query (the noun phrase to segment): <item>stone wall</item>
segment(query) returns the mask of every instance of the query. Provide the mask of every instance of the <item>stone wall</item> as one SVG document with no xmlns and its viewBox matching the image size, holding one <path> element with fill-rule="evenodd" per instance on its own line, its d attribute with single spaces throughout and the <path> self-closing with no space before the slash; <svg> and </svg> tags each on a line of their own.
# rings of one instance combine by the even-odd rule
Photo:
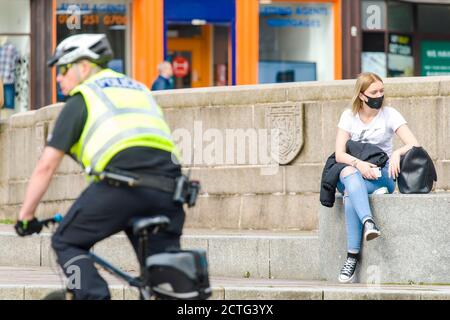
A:
<svg viewBox="0 0 450 320">
<path fill-rule="evenodd" d="M 192 171 L 192 175 L 201 180 L 203 189 L 197 206 L 188 212 L 187 226 L 194 228 L 229 229 L 245 229 L 314 230 L 318 228 L 319 192 L 321 172 L 325 160 L 334 149 L 336 129 L 340 114 L 348 106 L 353 92 L 354 80 L 339 81 L 210 88 L 179 90 L 154 93 L 155 98 L 162 108 L 183 153 L 183 161 Z M 387 104 L 399 110 L 407 120 L 413 132 L 435 162 L 438 175 L 437 190 L 450 190 L 450 77 L 417 78 L 387 79 L 385 83 Z M 4 149 L 0 156 L 0 218 L 15 218 L 24 196 L 26 184 L 62 105 L 55 105 L 38 110 L 15 115 L 0 124 L 0 142 Z M 64 212 L 86 185 L 80 170 L 73 160 L 66 157 L 38 210 L 39 215 L 48 216 L 56 212 Z M 223 162 L 220 156 L 220 145 L 231 131 L 230 137 L 239 140 L 246 156 L 241 158 L 236 151 L 226 159 L 227 148 L 230 144 L 224 143 Z M 270 137 L 278 136 L 281 142 L 279 150 L 272 148 L 260 151 L 264 141 L 262 136 L 250 143 L 251 139 L 265 130 L 272 134 L 266 139 L 270 145 Z M 277 154 L 283 165 L 277 166 L 267 160 L 269 152 Z M 249 139 L 245 145 L 243 137 Z M 215 155 L 214 159 L 204 155 Z M 239 148 L 236 140 L 235 151 Z"/>
<path fill-rule="evenodd" d="M 450 277 L 450 249 L 449 245 L 450 239 L 447 229 L 450 223 L 450 192 L 436 192 L 431 194 L 387 195 L 371 195 L 370 199 L 373 215 L 381 232 L 381 236 L 375 240 L 368 242 L 363 240 L 361 250 L 361 258 L 357 273 L 357 282 L 371 284 L 395 283 L 408 284 L 448 284 Z M 320 275 L 321 279 L 331 282 L 337 282 L 339 272 L 345 261 L 347 249 L 346 232 L 343 210 L 342 197 L 340 197 L 333 208 L 320 207 L 319 247 Z"/>
</svg>

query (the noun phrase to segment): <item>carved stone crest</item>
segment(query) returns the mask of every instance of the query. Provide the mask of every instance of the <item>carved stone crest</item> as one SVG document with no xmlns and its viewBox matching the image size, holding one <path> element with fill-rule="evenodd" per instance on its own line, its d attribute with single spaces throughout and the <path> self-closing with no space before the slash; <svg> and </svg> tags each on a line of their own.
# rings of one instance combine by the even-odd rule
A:
<svg viewBox="0 0 450 320">
<path fill-rule="evenodd" d="M 301 150 L 304 143 L 303 129 L 304 115 L 303 104 L 298 103 L 294 105 L 268 107 L 266 110 L 266 126 L 269 131 L 272 155 L 277 157 L 279 164 L 287 164 L 294 160 Z M 275 149 L 277 154 L 273 154 Z M 274 134 L 278 135 L 275 137 L 272 135 Z M 275 146 L 272 144 L 274 143 L 278 144 Z"/>
</svg>

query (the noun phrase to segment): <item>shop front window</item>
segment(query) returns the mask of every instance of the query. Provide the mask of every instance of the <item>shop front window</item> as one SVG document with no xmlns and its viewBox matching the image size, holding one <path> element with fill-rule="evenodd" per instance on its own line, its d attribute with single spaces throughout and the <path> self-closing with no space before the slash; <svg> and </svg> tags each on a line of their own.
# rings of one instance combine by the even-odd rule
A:
<svg viewBox="0 0 450 320">
<path fill-rule="evenodd" d="M 414 76 L 414 60 L 413 53 L 412 36 L 410 35 L 391 33 L 389 36 L 388 59 L 388 77 L 398 77 L 405 76 L 409 77 Z"/>
<path fill-rule="evenodd" d="M 291 82 L 296 81 L 329 80 L 334 79 L 334 49 L 333 14 L 333 3 L 319 3 L 285 2 L 267 3 L 261 0 L 259 14 L 259 83 Z"/>
<path fill-rule="evenodd" d="M 409 3 L 399 2 L 395 1 L 391 1 L 387 3 L 388 7 L 388 27 L 390 31 L 405 33 L 412 33 L 414 30 L 414 23 L 413 4 Z"/>
<path fill-rule="evenodd" d="M 444 34 L 448 35 L 450 32 L 450 5 L 437 5 L 419 4 L 417 9 L 418 23 L 418 32 L 422 33 L 435 34 Z"/>
<path fill-rule="evenodd" d="M 0 0 L 0 30 L 0 78 L 3 84 L 4 98 L 4 105 L 2 111 L 2 119 L 13 113 L 29 110 L 30 106 L 29 79 L 30 71 L 30 0 L 24 0 L 10 1 L 8 0 Z"/>
<path fill-rule="evenodd" d="M 450 5 L 436 5 L 419 4 L 417 9 L 418 15 L 418 32 L 420 35 L 420 75 L 425 76 L 435 76 L 450 75 Z"/>
<path fill-rule="evenodd" d="M 405 3 L 394 1 L 388 2 L 388 25 L 389 29 L 388 50 L 388 67 L 387 74 L 389 77 L 414 76 L 413 38 L 414 27 L 413 18 L 413 5 L 410 3 Z"/>
<path fill-rule="evenodd" d="M 111 44 L 114 54 L 114 58 L 108 65 L 109 68 L 121 73 L 130 74 L 131 70 L 130 55 L 130 0 L 99 0 L 87 1 L 57 0 L 56 22 L 57 24 L 57 43 L 74 34 L 91 33 L 102 33 L 106 34 Z M 64 97 L 58 87 L 58 101 L 63 101 Z"/>
<path fill-rule="evenodd" d="M 361 5 L 362 51 L 362 72 L 374 72 L 383 77 L 450 75 L 450 5 L 446 5 L 441 2 L 434 4 L 416 3 L 393 0 L 362 0 Z"/>
<path fill-rule="evenodd" d="M 413 8 L 412 4 L 395 1 L 386 1 L 363 0 L 361 4 L 361 24 L 363 40 L 361 63 L 362 72 L 373 72 L 382 77 L 391 77 L 414 76 L 413 35 L 414 28 L 413 17 Z"/>
</svg>

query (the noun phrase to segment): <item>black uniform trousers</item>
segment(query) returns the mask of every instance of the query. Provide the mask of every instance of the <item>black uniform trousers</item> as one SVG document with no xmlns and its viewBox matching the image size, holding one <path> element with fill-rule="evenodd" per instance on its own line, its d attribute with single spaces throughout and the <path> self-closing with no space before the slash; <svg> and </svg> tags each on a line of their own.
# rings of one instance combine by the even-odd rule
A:
<svg viewBox="0 0 450 320">
<path fill-rule="evenodd" d="M 137 254 L 138 238 L 132 234 L 130 221 L 135 218 L 159 215 L 164 215 L 171 219 L 171 224 L 166 230 L 153 235 L 149 235 L 149 250 L 148 255 L 166 251 L 172 248 L 180 248 L 180 238 L 185 219 L 185 215 L 182 205 L 176 204 L 172 201 L 172 194 L 145 187 L 131 188 L 126 186 L 114 187 L 105 182 L 93 183 L 83 192 L 70 209 L 60 224 L 52 238 L 52 246 L 57 256 L 57 261 L 68 278 L 68 289 L 74 293 L 75 299 L 111 299 L 107 283 L 99 274 L 92 260 L 88 257 L 88 252 L 94 244 L 120 231 L 125 231 Z"/>
</svg>

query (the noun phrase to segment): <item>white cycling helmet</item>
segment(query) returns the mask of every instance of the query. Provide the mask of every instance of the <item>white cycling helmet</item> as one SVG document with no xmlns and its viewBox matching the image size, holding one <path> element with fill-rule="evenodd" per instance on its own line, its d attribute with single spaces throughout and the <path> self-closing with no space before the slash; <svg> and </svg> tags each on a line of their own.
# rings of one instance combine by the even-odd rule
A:
<svg viewBox="0 0 450 320">
<path fill-rule="evenodd" d="M 50 68 L 55 65 L 62 65 L 72 63 L 82 59 L 86 59 L 92 61 L 92 62 L 101 66 L 105 66 L 113 57 L 113 52 L 109 42 L 105 34 L 77 34 L 69 37 L 63 40 L 57 47 L 54 54 L 50 60 L 48 60 L 47 64 Z"/>
</svg>

